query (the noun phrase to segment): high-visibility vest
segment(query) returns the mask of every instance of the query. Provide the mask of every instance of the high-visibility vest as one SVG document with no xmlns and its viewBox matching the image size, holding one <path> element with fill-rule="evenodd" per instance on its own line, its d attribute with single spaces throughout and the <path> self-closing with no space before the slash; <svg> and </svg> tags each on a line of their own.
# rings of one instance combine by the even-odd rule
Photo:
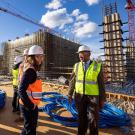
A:
<svg viewBox="0 0 135 135">
<path fill-rule="evenodd" d="M 13 80 L 13 84 L 14 86 L 18 86 L 18 68 L 16 69 L 12 69 Z"/>
<path fill-rule="evenodd" d="M 94 95 L 98 96 L 99 94 L 99 89 L 97 80 L 99 73 L 101 69 L 101 64 L 94 61 L 93 61 L 89 67 L 88 68 L 86 72 L 84 70 L 83 64 L 82 62 L 76 63 L 74 67 L 74 71 L 76 75 L 76 79 L 75 88 L 76 93 L 87 95 Z"/>
<path fill-rule="evenodd" d="M 38 105 L 42 97 L 42 80 L 38 78 L 37 79 L 34 83 L 30 84 L 29 85 L 27 89 L 27 91 L 26 91 L 28 96 L 31 101 L 32 102 L 37 105 Z M 20 98 L 19 100 L 20 104 L 22 104 L 23 106 L 23 102 Z"/>
</svg>

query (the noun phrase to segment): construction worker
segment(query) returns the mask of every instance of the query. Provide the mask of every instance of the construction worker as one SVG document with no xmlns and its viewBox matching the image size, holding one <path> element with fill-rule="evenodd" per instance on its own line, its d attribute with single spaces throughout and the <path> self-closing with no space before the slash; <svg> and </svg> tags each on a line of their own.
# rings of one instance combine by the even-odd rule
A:
<svg viewBox="0 0 135 135">
<path fill-rule="evenodd" d="M 87 129 L 91 130 L 90 131 L 89 135 L 98 135 L 98 122 L 97 124 L 98 118 L 98 114 L 99 110 L 103 107 L 105 100 L 105 91 L 103 79 L 102 74 L 102 68 L 101 63 L 98 63 L 95 61 L 90 60 L 90 58 L 91 52 L 89 47 L 87 46 L 80 46 L 78 50 L 80 62 L 76 63 L 74 66 L 74 70 L 73 70 L 69 84 L 68 99 L 71 103 L 72 99 L 72 96 L 75 90 L 75 95 L 74 95 L 76 106 L 78 113 L 78 135 L 84 135 L 87 133 Z"/>
<path fill-rule="evenodd" d="M 21 56 L 16 56 L 14 60 L 14 65 L 12 70 L 13 82 L 13 91 L 14 89 L 12 104 L 13 110 L 12 111 L 14 112 L 19 111 L 19 103 L 18 100 L 19 102 L 18 93 L 18 86 L 19 82 L 18 78 L 19 80 L 18 76 L 19 66 L 21 63 L 23 59 Z"/>
<path fill-rule="evenodd" d="M 19 80 L 19 85 L 20 83 L 22 78 L 23 72 L 24 72 L 26 68 L 28 63 L 27 64 L 28 52 L 30 50 L 26 49 L 23 51 L 23 61 L 19 66 L 19 72 L 18 76 Z M 21 111 L 19 111 L 19 117 L 14 121 L 17 122 L 21 122 L 25 119 L 23 119 L 23 115 Z"/>
<path fill-rule="evenodd" d="M 23 62 L 20 64 L 19 69 L 19 81 L 21 81 L 21 77 L 22 79 L 23 72 L 27 66 L 27 62 L 28 54 L 29 49 L 25 49 L 23 52 L 23 57 L 24 55 Z"/>
<path fill-rule="evenodd" d="M 36 45 L 33 45 L 33 46 L 29 48 L 27 62 L 29 63 L 27 67 L 23 73 L 23 75 L 20 83 L 19 92 L 20 99 L 19 100 L 21 111 L 23 115 L 24 119 L 24 127 L 21 133 L 21 135 L 36 135 L 36 131 L 38 116 L 38 105 L 42 96 L 42 82 L 40 78 L 39 78 L 37 73 L 40 69 L 43 61 L 43 54 L 44 56 L 43 50 L 40 46 Z"/>
</svg>

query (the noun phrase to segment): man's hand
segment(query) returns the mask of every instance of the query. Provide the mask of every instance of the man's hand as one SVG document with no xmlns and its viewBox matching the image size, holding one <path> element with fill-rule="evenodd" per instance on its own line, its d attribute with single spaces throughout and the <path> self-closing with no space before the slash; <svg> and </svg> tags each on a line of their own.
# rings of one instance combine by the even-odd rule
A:
<svg viewBox="0 0 135 135">
<path fill-rule="evenodd" d="M 68 95 L 68 101 L 71 102 L 73 101 L 71 100 L 73 100 L 71 95 Z"/>
</svg>

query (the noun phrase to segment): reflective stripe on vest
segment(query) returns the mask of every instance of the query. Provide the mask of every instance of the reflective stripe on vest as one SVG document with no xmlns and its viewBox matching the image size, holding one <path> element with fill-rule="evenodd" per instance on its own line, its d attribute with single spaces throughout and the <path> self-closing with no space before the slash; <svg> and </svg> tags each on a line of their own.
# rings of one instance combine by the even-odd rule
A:
<svg viewBox="0 0 135 135">
<path fill-rule="evenodd" d="M 76 93 L 78 93 L 88 95 L 99 95 L 99 90 L 97 82 L 98 75 L 101 69 L 101 64 L 94 61 L 93 61 L 89 67 L 88 68 L 86 72 L 87 73 L 84 73 L 84 69 L 83 64 L 84 63 L 80 62 L 76 64 L 75 63 L 74 69 L 75 67 L 74 71 L 76 75 L 76 79 L 75 88 Z"/>
<path fill-rule="evenodd" d="M 13 84 L 14 86 L 18 86 L 18 72 L 19 72 L 18 68 L 16 69 L 12 69 L 13 80 Z"/>
<path fill-rule="evenodd" d="M 27 91 L 27 95 L 33 98 L 34 99 L 41 99 L 42 97 L 42 92 L 33 92 Z"/>
<path fill-rule="evenodd" d="M 97 82 L 91 81 L 85 81 L 85 84 L 97 84 Z M 83 82 L 82 80 L 76 80 L 76 82 L 80 83 L 84 83 Z"/>
<path fill-rule="evenodd" d="M 39 104 L 41 98 L 42 88 L 42 80 L 41 79 L 37 79 L 34 83 L 30 84 L 29 83 L 28 90 L 26 91 L 31 101 L 32 102 L 37 105 Z M 24 104 L 23 103 L 21 99 L 19 100 L 20 104 Z"/>
</svg>

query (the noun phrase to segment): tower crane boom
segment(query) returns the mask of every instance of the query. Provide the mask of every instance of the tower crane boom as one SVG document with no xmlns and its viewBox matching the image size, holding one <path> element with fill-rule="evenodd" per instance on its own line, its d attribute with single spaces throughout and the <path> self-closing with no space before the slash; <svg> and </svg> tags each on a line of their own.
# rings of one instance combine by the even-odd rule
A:
<svg viewBox="0 0 135 135">
<path fill-rule="evenodd" d="M 2 7 L 0 7 L 0 11 L 5 12 L 19 18 L 24 20 L 28 22 L 36 25 L 46 30 L 50 28 L 46 27 L 43 25 L 31 19 L 25 17 L 17 13 L 15 13 Z"/>
</svg>

